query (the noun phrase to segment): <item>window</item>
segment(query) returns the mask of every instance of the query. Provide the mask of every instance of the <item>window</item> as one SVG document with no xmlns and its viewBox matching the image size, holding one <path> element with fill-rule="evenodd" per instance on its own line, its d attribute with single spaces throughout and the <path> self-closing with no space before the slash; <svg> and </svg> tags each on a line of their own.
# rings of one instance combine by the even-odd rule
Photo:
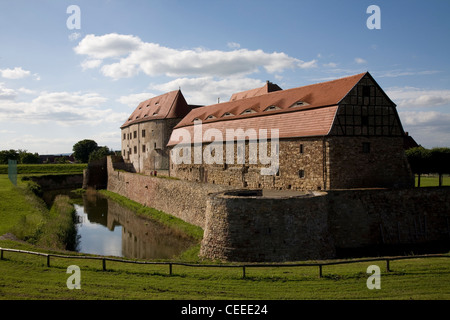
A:
<svg viewBox="0 0 450 320">
<path fill-rule="evenodd" d="M 268 107 L 263 111 L 266 111 L 279 110 L 280 108 L 274 105 L 272 105 Z"/>
<path fill-rule="evenodd" d="M 206 120 L 213 119 L 216 117 L 213 115 L 209 115 L 206 119 Z"/>
<path fill-rule="evenodd" d="M 369 97 L 370 95 L 370 86 L 363 86 L 362 89 L 362 93 L 363 97 Z"/>
<path fill-rule="evenodd" d="M 309 104 L 303 101 L 297 101 L 297 102 L 290 106 L 290 108 L 302 106 L 305 106 Z"/>
<path fill-rule="evenodd" d="M 304 170 L 299 170 L 298 173 L 299 178 L 304 178 L 305 174 Z"/>
<path fill-rule="evenodd" d="M 302 154 L 303 154 L 304 150 L 303 144 L 300 144 L 299 147 L 299 153 Z"/>
<path fill-rule="evenodd" d="M 134 146 L 134 153 L 137 154 L 137 146 Z"/>
<path fill-rule="evenodd" d="M 222 117 L 232 116 L 235 115 L 230 112 L 225 112 Z"/>
<path fill-rule="evenodd" d="M 124 133 L 123 136 L 123 140 L 126 140 L 126 133 Z"/>
<path fill-rule="evenodd" d="M 137 138 L 137 131 L 134 131 L 133 133 L 133 137 L 136 138 Z"/>
<path fill-rule="evenodd" d="M 255 111 L 251 109 L 248 109 L 244 110 L 241 114 L 241 115 L 246 114 L 255 113 Z"/>
<path fill-rule="evenodd" d="M 145 129 L 143 129 L 142 132 L 142 137 L 145 137 L 146 131 L 145 133 Z"/>
<path fill-rule="evenodd" d="M 370 153 L 370 143 L 368 142 L 364 142 L 362 145 L 362 152 L 365 153 Z"/>
<path fill-rule="evenodd" d="M 362 116 L 361 119 L 361 124 L 364 126 L 368 126 L 369 124 L 369 117 L 367 116 Z"/>
<path fill-rule="evenodd" d="M 142 152 L 145 152 L 146 150 L 146 146 L 144 145 L 142 145 Z"/>
</svg>

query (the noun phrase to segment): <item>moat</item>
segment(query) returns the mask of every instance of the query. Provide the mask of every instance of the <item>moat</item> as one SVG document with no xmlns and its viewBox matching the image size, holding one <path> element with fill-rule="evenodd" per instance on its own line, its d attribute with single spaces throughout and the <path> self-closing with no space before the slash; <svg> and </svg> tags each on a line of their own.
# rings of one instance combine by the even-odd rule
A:
<svg viewBox="0 0 450 320">
<path fill-rule="evenodd" d="M 141 259 L 170 259 L 180 254 L 194 244 L 193 240 L 187 236 L 160 223 L 149 218 L 139 216 L 131 210 L 126 208 L 94 191 L 90 191 L 79 197 L 71 196 L 75 202 L 74 206 L 76 211 L 77 243 L 76 251 L 81 253 L 121 257 Z M 62 191 L 56 193 L 66 193 Z"/>
</svg>

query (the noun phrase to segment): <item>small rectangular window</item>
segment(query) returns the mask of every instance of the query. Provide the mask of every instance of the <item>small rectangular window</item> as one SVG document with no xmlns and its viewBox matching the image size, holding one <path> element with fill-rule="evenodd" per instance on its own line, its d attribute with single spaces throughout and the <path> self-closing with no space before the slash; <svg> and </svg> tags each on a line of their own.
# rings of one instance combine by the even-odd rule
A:
<svg viewBox="0 0 450 320">
<path fill-rule="evenodd" d="M 143 129 L 142 132 L 142 137 L 145 137 L 146 131 L 145 133 L 145 129 Z"/>
<path fill-rule="evenodd" d="M 133 134 L 133 138 L 137 138 L 137 131 L 134 131 Z"/>
<path fill-rule="evenodd" d="M 362 152 L 365 153 L 370 153 L 370 143 L 368 142 L 364 142 L 362 145 Z"/>
<path fill-rule="evenodd" d="M 361 120 L 361 124 L 364 126 L 368 126 L 369 124 L 369 117 L 367 116 L 362 116 Z"/>
<path fill-rule="evenodd" d="M 362 91 L 363 98 L 364 97 L 369 97 L 370 95 L 370 86 L 363 86 Z"/>
<path fill-rule="evenodd" d="M 134 154 L 137 154 L 137 146 L 134 146 Z"/>
<path fill-rule="evenodd" d="M 304 170 L 299 170 L 298 173 L 299 178 L 304 178 L 305 174 Z"/>
<path fill-rule="evenodd" d="M 303 154 L 304 150 L 303 144 L 300 144 L 299 149 L 299 153 L 302 154 Z"/>
<path fill-rule="evenodd" d="M 126 140 L 126 134 L 124 132 L 123 136 L 123 140 Z"/>
<path fill-rule="evenodd" d="M 146 150 L 146 146 L 144 145 L 142 145 L 142 152 L 145 152 Z"/>
</svg>

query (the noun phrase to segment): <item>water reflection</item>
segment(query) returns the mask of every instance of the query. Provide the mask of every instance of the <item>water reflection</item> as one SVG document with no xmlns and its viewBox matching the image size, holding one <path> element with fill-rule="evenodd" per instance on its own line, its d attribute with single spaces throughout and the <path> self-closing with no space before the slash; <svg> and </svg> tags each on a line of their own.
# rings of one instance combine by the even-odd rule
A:
<svg viewBox="0 0 450 320">
<path fill-rule="evenodd" d="M 122 206 L 110 199 L 105 198 L 96 192 L 87 192 L 83 197 L 83 205 L 79 204 L 75 206 L 78 216 L 79 224 L 77 225 L 79 237 L 78 252 L 142 259 L 169 259 L 181 253 L 194 243 L 192 239 L 182 233 L 165 226 L 160 223 L 138 215 L 134 212 Z"/>
</svg>

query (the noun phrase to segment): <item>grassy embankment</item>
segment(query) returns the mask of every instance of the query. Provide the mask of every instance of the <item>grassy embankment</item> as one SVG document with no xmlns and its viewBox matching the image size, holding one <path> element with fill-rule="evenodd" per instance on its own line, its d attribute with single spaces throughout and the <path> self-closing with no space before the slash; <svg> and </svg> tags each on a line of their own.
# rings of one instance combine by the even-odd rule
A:
<svg viewBox="0 0 450 320">
<path fill-rule="evenodd" d="M 102 271 L 101 261 L 77 259 L 75 254 L 73 259 L 52 258 L 51 266 L 47 268 L 45 257 L 41 257 L 23 254 L 4 252 L 4 259 L 0 261 L 0 299 L 172 299 L 272 299 L 276 300 L 291 299 L 450 299 L 450 258 L 438 258 L 392 261 L 390 265 L 391 272 L 384 272 L 384 262 L 369 262 L 344 265 L 327 266 L 323 268 L 323 277 L 319 279 L 317 267 L 255 268 L 247 268 L 246 278 L 242 280 L 242 270 L 234 268 L 196 268 L 181 266 L 173 266 L 173 276 L 169 275 L 168 266 L 126 264 L 117 262 L 107 262 L 107 271 Z M 20 185 L 16 188 L 10 184 L 6 175 L 0 175 L 0 203 L 2 215 L 0 219 L 0 234 L 9 231 L 20 222 L 22 216 L 39 216 L 39 210 L 42 205 L 32 193 L 25 192 Z M 369 275 L 365 272 L 370 264 L 378 264 L 382 270 L 381 279 L 381 290 L 369 290 L 366 285 Z M 74 264 L 81 268 L 81 290 L 69 290 L 65 284 L 69 276 L 66 272 L 67 267 Z M 0 240 L 0 247 L 5 247 L 44 252 L 53 252 L 27 243 L 5 240 Z"/>
</svg>

